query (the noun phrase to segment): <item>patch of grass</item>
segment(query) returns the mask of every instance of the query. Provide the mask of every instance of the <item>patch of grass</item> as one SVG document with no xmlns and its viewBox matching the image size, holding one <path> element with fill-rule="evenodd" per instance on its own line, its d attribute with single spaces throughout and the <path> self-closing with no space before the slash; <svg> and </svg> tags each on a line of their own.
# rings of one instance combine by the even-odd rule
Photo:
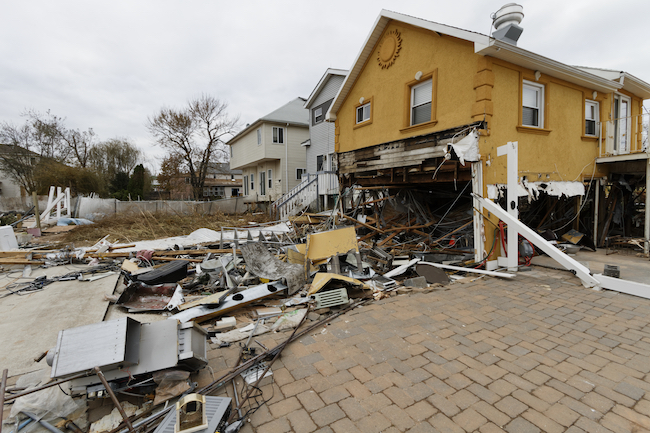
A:
<svg viewBox="0 0 650 433">
<path fill-rule="evenodd" d="M 218 214 L 208 215 L 196 213 L 186 214 L 139 211 L 138 212 L 124 213 L 104 218 L 91 225 L 82 225 L 65 234 L 59 242 L 65 245 L 73 244 L 77 246 L 90 246 L 109 234 L 109 242 L 131 243 L 143 240 L 149 240 L 175 236 L 187 235 L 200 228 L 206 228 L 219 231 L 222 227 L 238 227 L 247 225 L 252 222 L 260 223 L 269 221 L 268 215 L 232 215 Z"/>
</svg>

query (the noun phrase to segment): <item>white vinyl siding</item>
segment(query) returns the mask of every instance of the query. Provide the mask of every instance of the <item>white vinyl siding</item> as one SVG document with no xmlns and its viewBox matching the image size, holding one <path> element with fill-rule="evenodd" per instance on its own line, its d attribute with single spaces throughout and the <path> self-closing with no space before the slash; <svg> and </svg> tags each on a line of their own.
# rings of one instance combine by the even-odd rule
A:
<svg viewBox="0 0 650 433">
<path fill-rule="evenodd" d="M 599 131 L 599 103 L 595 101 L 587 100 L 585 103 L 585 135 L 590 136 L 597 136 Z"/>
<path fill-rule="evenodd" d="M 415 125 L 431 121 L 432 105 L 432 80 L 430 79 L 422 83 L 412 86 L 411 91 L 411 125 Z"/>
<path fill-rule="evenodd" d="M 526 81 L 524 81 L 522 87 L 522 125 L 532 127 L 543 128 L 544 124 L 544 114 L 543 110 L 544 102 L 544 86 L 542 85 Z"/>
</svg>

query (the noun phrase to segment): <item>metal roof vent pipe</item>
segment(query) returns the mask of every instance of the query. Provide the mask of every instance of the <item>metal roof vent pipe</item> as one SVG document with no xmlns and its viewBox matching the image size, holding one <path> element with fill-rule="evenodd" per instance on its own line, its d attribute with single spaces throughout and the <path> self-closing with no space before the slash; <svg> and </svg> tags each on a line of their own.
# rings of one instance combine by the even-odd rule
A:
<svg viewBox="0 0 650 433">
<path fill-rule="evenodd" d="M 491 16 L 495 30 L 492 35 L 495 39 L 515 45 L 523 32 L 523 28 L 519 26 L 524 16 L 522 6 L 515 3 L 508 3 L 503 6 L 495 13 Z"/>
</svg>

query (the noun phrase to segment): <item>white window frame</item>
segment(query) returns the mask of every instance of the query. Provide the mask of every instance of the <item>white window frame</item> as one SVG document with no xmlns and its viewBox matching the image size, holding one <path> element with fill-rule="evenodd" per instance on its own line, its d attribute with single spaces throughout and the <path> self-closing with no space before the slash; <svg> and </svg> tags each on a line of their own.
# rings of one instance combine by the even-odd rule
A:
<svg viewBox="0 0 650 433">
<path fill-rule="evenodd" d="M 268 187 L 270 191 L 272 188 L 272 169 L 268 169 L 267 171 L 268 183 Z"/>
<path fill-rule="evenodd" d="M 421 107 L 427 104 L 431 105 L 431 111 L 433 108 L 433 81 L 431 78 L 415 85 L 411 86 L 411 92 L 410 115 L 410 125 L 413 126 L 419 124 L 425 123 L 431 121 L 431 117 L 426 121 L 418 123 L 414 123 L 414 116 L 413 116 L 415 108 Z M 431 94 L 429 94 L 429 99 L 417 105 L 414 105 L 415 90 L 420 87 L 426 86 L 431 85 Z"/>
<path fill-rule="evenodd" d="M 273 128 L 273 143 L 276 144 L 284 144 L 285 136 L 283 127 L 279 127 L 275 126 Z"/>
<path fill-rule="evenodd" d="M 618 154 L 625 154 L 629 153 L 631 148 L 632 126 L 631 118 L 632 102 L 630 97 L 619 93 L 615 93 L 612 108 L 612 118 L 614 121 L 615 132 L 614 139 L 614 151 Z M 623 103 L 627 103 L 627 114 L 625 117 L 621 117 L 620 109 Z"/>
<path fill-rule="evenodd" d="M 522 84 L 522 99 L 521 103 L 522 117 L 522 126 L 537 128 L 544 129 L 544 110 L 545 86 L 542 84 L 532 82 L 524 80 Z M 537 110 L 538 114 L 537 125 L 531 124 L 524 124 L 523 108 L 527 108 Z M 537 95 L 536 102 L 537 106 L 524 105 L 524 90 L 527 88 L 538 92 Z"/>
<path fill-rule="evenodd" d="M 260 195 L 266 195 L 266 173 L 264 169 L 259 173 L 260 179 Z"/>
<path fill-rule="evenodd" d="M 251 192 L 255 191 L 254 185 L 255 187 L 254 173 L 251 173 L 250 176 L 250 188 Z"/>
<path fill-rule="evenodd" d="M 244 194 L 246 197 L 249 193 L 249 188 L 248 179 L 249 179 L 248 175 L 245 175 L 243 181 L 244 190 Z"/>
<path fill-rule="evenodd" d="M 296 168 L 296 180 L 302 180 L 302 175 L 307 172 L 305 168 Z"/>
<path fill-rule="evenodd" d="M 599 102 L 591 100 L 585 100 L 585 136 L 589 136 L 596 137 L 600 135 L 599 120 Z M 587 128 L 587 122 L 594 122 L 594 133 L 588 133 Z M 591 115 L 593 111 L 593 116 Z"/>
<path fill-rule="evenodd" d="M 318 123 L 322 122 L 323 118 L 323 112 L 322 107 L 318 107 L 314 109 L 314 123 Z"/>
<path fill-rule="evenodd" d="M 261 128 L 258 128 L 257 131 L 257 144 L 259 147 L 262 143 L 262 139 Z"/>
<path fill-rule="evenodd" d="M 358 124 L 366 122 L 370 120 L 371 110 L 371 103 L 369 102 L 357 107 L 356 112 L 356 124 Z M 360 115 L 361 112 L 361 117 Z"/>
</svg>

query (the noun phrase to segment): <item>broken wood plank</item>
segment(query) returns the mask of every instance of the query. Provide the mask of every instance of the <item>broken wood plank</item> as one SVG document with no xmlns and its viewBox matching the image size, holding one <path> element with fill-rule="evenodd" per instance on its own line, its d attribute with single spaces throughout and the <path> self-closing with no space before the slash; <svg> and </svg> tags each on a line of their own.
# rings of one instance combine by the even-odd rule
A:
<svg viewBox="0 0 650 433">
<path fill-rule="evenodd" d="M 350 220 L 356 223 L 371 230 L 377 231 L 380 233 L 384 234 L 386 232 L 385 231 L 381 229 L 359 221 L 356 219 L 348 216 L 344 214 L 341 214 L 342 217 L 346 219 Z"/>
<path fill-rule="evenodd" d="M 510 274 L 502 272 L 491 271 L 479 270 L 481 269 L 468 268 L 456 266 L 439 264 L 439 263 L 424 262 L 420 262 L 419 265 L 427 265 L 445 269 L 467 272 L 472 273 L 488 275 L 497 277 L 506 278 L 513 278 L 516 274 Z"/>
</svg>

